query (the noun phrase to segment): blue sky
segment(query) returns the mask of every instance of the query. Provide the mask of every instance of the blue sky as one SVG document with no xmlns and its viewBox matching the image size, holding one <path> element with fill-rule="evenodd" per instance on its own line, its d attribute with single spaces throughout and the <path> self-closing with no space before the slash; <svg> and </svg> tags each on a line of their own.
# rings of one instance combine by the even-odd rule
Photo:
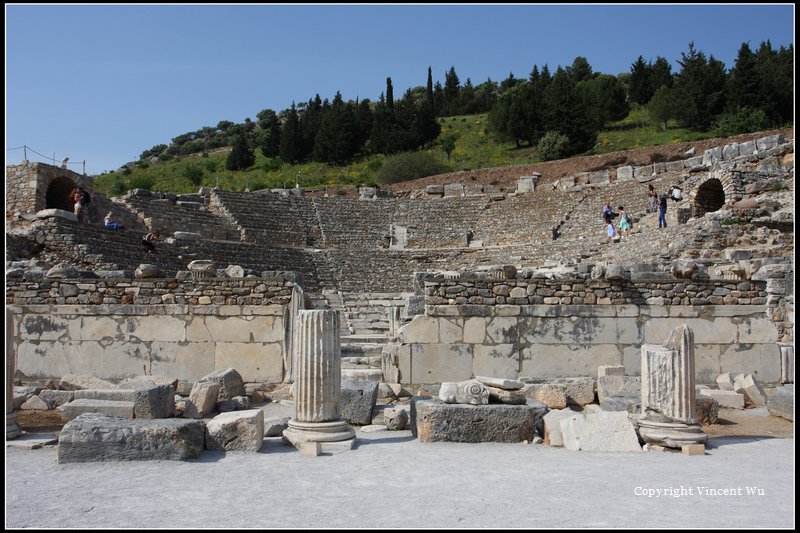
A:
<svg viewBox="0 0 800 533">
<path fill-rule="evenodd" d="M 516 77 L 527 77 L 533 65 L 569 66 L 577 55 L 586 57 L 595 72 L 614 74 L 625 73 L 640 54 L 647 60 L 665 56 L 678 71 L 677 62 L 692 40 L 696 48 L 723 61 L 731 69 L 742 41 L 754 48 L 769 38 L 774 48 L 794 44 L 794 6 L 790 4 L 754 5 L 304 5 L 285 6 L 271 5 L 6 5 L 6 163 L 16 163 L 23 159 L 23 151 L 14 149 L 24 145 L 59 161 L 68 155 L 73 162 L 86 160 L 87 173 L 97 174 L 136 159 L 142 151 L 178 135 L 226 120 L 240 122 L 266 108 L 278 111 L 315 96 L 332 99 L 338 89 L 345 99 L 366 98 L 377 99 L 391 76 L 396 98 L 411 86 L 425 85 L 428 65 L 432 67 L 434 80 L 444 81 L 444 73 L 453 65 L 463 85 L 468 77 L 475 85 L 489 78 L 498 82 L 513 72 Z M 45 159 L 29 152 L 30 160 Z"/>
</svg>

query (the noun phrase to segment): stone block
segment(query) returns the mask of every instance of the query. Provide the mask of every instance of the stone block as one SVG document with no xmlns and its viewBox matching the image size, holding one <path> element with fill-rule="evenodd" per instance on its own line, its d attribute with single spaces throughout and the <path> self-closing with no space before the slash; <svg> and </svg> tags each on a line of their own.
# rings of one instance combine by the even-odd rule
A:
<svg viewBox="0 0 800 533">
<path fill-rule="evenodd" d="M 53 409 L 65 404 L 74 400 L 74 391 L 43 389 L 39 394 L 40 398 L 47 403 L 50 409 Z"/>
<path fill-rule="evenodd" d="M 681 448 L 683 455 L 696 456 L 700 456 L 705 455 L 705 444 L 683 444 Z"/>
<path fill-rule="evenodd" d="M 560 426 L 560 421 L 573 415 L 578 414 L 570 409 L 561 409 L 559 410 L 551 410 L 546 413 L 543 418 L 543 424 L 544 442 L 547 446 L 558 447 L 563 447 L 563 439 Z"/>
<path fill-rule="evenodd" d="M 241 375 L 234 368 L 225 368 L 211 373 L 203 377 L 199 381 L 215 382 L 219 384 L 218 396 L 218 400 L 227 400 L 231 399 L 235 396 L 241 396 L 245 395 L 245 389 L 244 382 Z"/>
<path fill-rule="evenodd" d="M 472 349 L 470 345 L 457 344 L 453 345 L 433 344 L 412 344 L 410 355 L 410 371 L 407 378 L 403 370 L 403 365 L 400 366 L 403 382 L 419 384 L 440 383 L 447 381 L 461 381 L 469 379 L 473 376 L 473 364 Z"/>
<path fill-rule="evenodd" d="M 793 412 L 794 400 L 794 387 L 783 386 L 785 387 L 776 388 L 766 402 L 768 411 L 771 415 L 784 418 L 793 422 L 794 420 Z"/>
<path fill-rule="evenodd" d="M 409 418 L 409 414 L 408 410 L 402 407 L 395 407 L 393 408 L 388 408 L 383 410 L 384 423 L 389 430 L 404 430 L 408 426 Z"/>
<path fill-rule="evenodd" d="M 501 378 L 482 376 L 476 376 L 475 379 L 485 385 L 506 390 L 516 390 L 521 389 L 525 386 L 524 382 L 517 380 L 512 380 Z"/>
<path fill-rule="evenodd" d="M 134 404 L 130 401 L 122 401 L 87 399 L 76 399 L 57 408 L 61 413 L 64 419 L 70 421 L 85 413 L 96 413 L 114 417 L 129 418 L 134 418 Z"/>
<path fill-rule="evenodd" d="M 563 378 L 551 378 L 546 382 L 558 385 L 564 388 L 567 398 L 567 403 L 571 405 L 577 405 L 582 406 L 590 404 L 595 401 L 595 379 L 590 377 L 567 377 Z"/>
<path fill-rule="evenodd" d="M 358 425 L 367 425 L 371 423 L 372 415 L 377 399 L 378 387 L 378 383 L 370 381 L 342 380 L 341 387 L 340 414 L 344 420 L 351 424 Z"/>
<path fill-rule="evenodd" d="M 636 396 L 614 395 L 616 396 L 605 396 L 601 404 L 603 411 L 614 412 L 624 411 L 630 413 L 634 413 L 641 412 L 641 398 Z"/>
<path fill-rule="evenodd" d="M 19 410 L 46 410 L 50 409 L 49 404 L 36 395 L 34 395 L 29 398 L 20 406 Z"/>
<path fill-rule="evenodd" d="M 218 382 L 197 381 L 193 386 L 185 405 L 184 417 L 189 418 L 201 418 L 213 411 L 217 404 L 220 386 Z"/>
<path fill-rule="evenodd" d="M 767 405 L 767 396 L 759 383 L 751 374 L 747 374 L 743 378 L 741 383 L 743 392 L 748 403 L 757 407 L 762 407 Z"/>
<path fill-rule="evenodd" d="M 560 423 L 564 441 L 564 445 L 567 449 L 576 450 L 608 452 L 641 452 L 642 450 L 632 423 L 625 412 L 600 412 L 589 415 L 575 415 L 562 419 Z"/>
<path fill-rule="evenodd" d="M 550 383 L 536 383 L 528 385 L 525 390 L 526 397 L 537 400 L 545 404 L 549 409 L 564 409 L 567 405 L 567 400 L 566 391 L 563 386 Z"/>
<path fill-rule="evenodd" d="M 412 423 L 415 428 L 415 435 L 423 442 L 514 442 L 529 441 L 533 439 L 537 419 L 541 416 L 541 410 L 531 405 L 517 405 L 493 404 L 476 406 L 459 404 L 445 404 L 437 399 L 417 398 L 412 401 Z"/>
<path fill-rule="evenodd" d="M 484 385 L 489 394 L 489 403 L 500 403 L 517 405 L 526 403 L 527 399 L 525 393 L 521 389 L 513 390 L 503 389 Z"/>
<path fill-rule="evenodd" d="M 207 449 L 222 451 L 258 451 L 263 443 L 265 428 L 263 409 L 250 409 L 220 414 L 206 422 L 206 433 L 205 444 Z"/>
<path fill-rule="evenodd" d="M 117 386 L 107 381 L 88 376 L 75 374 L 67 374 L 60 379 L 59 386 L 59 390 L 69 390 L 71 391 L 85 389 L 91 389 L 95 390 L 106 389 L 113 389 Z"/>
<path fill-rule="evenodd" d="M 636 397 L 641 394 L 641 377 L 635 376 L 623 376 L 613 375 L 611 376 L 604 376 L 598 377 L 597 386 L 597 390 L 598 402 L 603 406 L 604 399 L 609 396 L 625 396 Z"/>
<path fill-rule="evenodd" d="M 129 420 L 93 413 L 85 413 L 67 423 L 60 433 L 57 463 L 135 460 L 181 460 L 198 458 L 203 451 L 205 430 L 202 422 L 176 419 L 144 420 Z"/>
<path fill-rule="evenodd" d="M 620 182 L 632 181 L 634 179 L 633 168 L 632 166 L 617 167 L 617 181 Z"/>
<path fill-rule="evenodd" d="M 698 394 L 695 400 L 695 409 L 694 416 L 698 423 L 705 425 L 715 424 L 717 422 L 719 413 L 719 403 L 716 399 Z"/>
<path fill-rule="evenodd" d="M 598 377 L 611 376 L 625 376 L 625 369 L 624 365 L 603 365 L 598 367 Z"/>
<path fill-rule="evenodd" d="M 729 373 L 725 373 L 721 374 L 717 377 L 716 382 L 719 390 L 732 391 L 734 390 L 734 386 L 733 381 Z"/>
<path fill-rule="evenodd" d="M 737 409 L 744 408 L 744 395 L 733 391 L 724 391 L 712 389 L 704 389 L 699 391 L 699 395 L 716 399 L 720 407 Z"/>
<path fill-rule="evenodd" d="M 174 390 L 172 384 L 154 385 L 150 383 L 131 381 L 123 385 L 127 389 L 103 390 L 80 390 L 74 391 L 75 399 L 103 400 L 132 402 L 134 406 L 134 417 L 147 419 L 166 418 L 172 417 L 175 409 L 174 398 Z"/>
</svg>

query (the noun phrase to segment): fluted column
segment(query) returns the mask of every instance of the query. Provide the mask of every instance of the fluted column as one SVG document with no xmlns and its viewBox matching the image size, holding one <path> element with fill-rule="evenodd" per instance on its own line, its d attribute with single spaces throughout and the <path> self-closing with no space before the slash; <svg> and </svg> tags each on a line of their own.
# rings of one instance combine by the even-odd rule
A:
<svg viewBox="0 0 800 533">
<path fill-rule="evenodd" d="M 295 332 L 293 342 L 293 364 L 295 408 L 294 415 L 283 434 L 285 439 L 294 445 L 311 442 L 334 442 L 354 440 L 355 433 L 340 416 L 339 406 L 341 395 L 341 372 L 340 327 L 339 312 L 332 310 L 299 310 L 295 324 Z"/>
<path fill-rule="evenodd" d="M 6 312 L 6 376 L 7 388 L 6 411 L 6 439 L 13 439 L 21 436 L 21 431 L 16 421 L 16 415 L 13 408 L 13 382 L 16 368 L 15 361 L 14 337 L 13 314 L 11 310 L 7 309 Z"/>
<path fill-rule="evenodd" d="M 701 431 L 694 415 L 695 401 L 694 339 L 692 330 L 684 324 L 672 331 L 665 346 L 653 345 L 642 345 L 641 353 L 642 386 L 641 390 L 642 416 L 639 422 L 640 433 L 646 442 L 671 447 L 680 447 L 686 444 L 695 444 L 707 441 L 707 435 Z"/>
<path fill-rule="evenodd" d="M 794 343 L 782 342 L 778 342 L 781 356 L 781 378 L 780 382 L 783 384 L 790 383 L 794 383 Z"/>
</svg>

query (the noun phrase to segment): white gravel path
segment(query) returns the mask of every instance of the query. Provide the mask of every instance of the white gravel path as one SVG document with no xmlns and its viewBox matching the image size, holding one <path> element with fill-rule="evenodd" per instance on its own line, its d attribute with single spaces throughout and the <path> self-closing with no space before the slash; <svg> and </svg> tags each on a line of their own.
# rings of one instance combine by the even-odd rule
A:
<svg viewBox="0 0 800 533">
<path fill-rule="evenodd" d="M 376 528 L 380 527 L 437 528 L 590 528 L 611 527 L 644 528 L 794 528 L 794 439 L 713 438 L 705 456 L 685 456 L 679 453 L 657 452 L 615 454 L 575 452 L 538 445 L 498 444 L 420 443 L 407 432 L 358 433 L 359 445 L 354 451 L 306 458 L 276 438 L 268 438 L 260 453 L 230 452 L 205 452 L 199 460 L 57 464 L 55 447 L 32 450 L 6 448 L 6 527 L 23 528 Z M 693 493 L 679 497 L 638 495 L 645 489 L 661 489 L 680 486 Z M 698 487 L 735 490 L 733 495 L 698 494 Z M 765 495 L 747 495 L 747 487 L 762 489 Z"/>
</svg>

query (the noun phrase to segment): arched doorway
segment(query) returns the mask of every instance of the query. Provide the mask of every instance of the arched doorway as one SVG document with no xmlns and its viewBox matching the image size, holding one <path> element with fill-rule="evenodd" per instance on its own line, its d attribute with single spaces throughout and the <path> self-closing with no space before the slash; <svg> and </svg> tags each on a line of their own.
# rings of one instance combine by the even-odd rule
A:
<svg viewBox="0 0 800 533">
<path fill-rule="evenodd" d="M 48 186 L 45 200 L 46 202 L 45 209 L 60 209 L 72 212 L 74 207 L 73 201 L 69 197 L 70 192 L 77 186 L 70 178 L 62 177 L 55 177 Z"/>
<path fill-rule="evenodd" d="M 717 211 L 725 204 L 725 195 L 722 183 L 719 179 L 713 178 L 701 184 L 696 193 L 693 206 L 693 217 L 702 217 L 705 213 Z"/>
</svg>

